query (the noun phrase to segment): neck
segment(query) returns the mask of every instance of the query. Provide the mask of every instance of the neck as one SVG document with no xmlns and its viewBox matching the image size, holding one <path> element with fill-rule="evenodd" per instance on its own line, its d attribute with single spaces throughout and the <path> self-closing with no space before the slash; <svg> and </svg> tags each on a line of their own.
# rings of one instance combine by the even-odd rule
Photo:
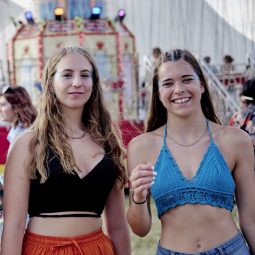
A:
<svg viewBox="0 0 255 255">
<path fill-rule="evenodd" d="M 10 123 L 10 124 L 12 128 L 14 128 L 19 124 L 18 122 L 16 126 L 16 120 Z"/>
<path fill-rule="evenodd" d="M 81 130 L 83 130 L 85 129 L 83 124 L 82 121 L 82 111 L 78 110 L 74 110 L 70 111 L 65 111 L 63 114 L 65 123 L 66 131 L 67 135 L 70 136 L 78 136 L 81 134 Z"/>
<path fill-rule="evenodd" d="M 10 123 L 11 127 L 13 128 L 18 125 L 19 123 L 20 122 L 17 123 L 18 120 L 18 118 L 17 114 L 16 114 L 12 121 Z M 17 124 L 16 126 L 16 122 Z"/>
<path fill-rule="evenodd" d="M 178 140 L 178 141 L 193 140 L 197 137 L 205 130 L 206 126 L 205 116 L 203 114 L 199 114 L 199 115 L 187 117 L 180 118 L 180 117 L 175 118 L 171 116 L 170 119 L 168 115 L 167 128 L 167 133 Z"/>
</svg>

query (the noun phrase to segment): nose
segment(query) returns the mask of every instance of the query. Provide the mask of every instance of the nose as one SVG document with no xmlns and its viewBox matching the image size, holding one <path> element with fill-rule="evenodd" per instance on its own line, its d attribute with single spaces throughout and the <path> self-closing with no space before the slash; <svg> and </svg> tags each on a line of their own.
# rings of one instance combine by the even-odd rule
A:
<svg viewBox="0 0 255 255">
<path fill-rule="evenodd" d="M 73 84 L 72 85 L 76 87 L 78 87 L 82 86 L 82 80 L 80 76 L 78 75 L 76 76 L 75 76 L 73 80 Z"/>
<path fill-rule="evenodd" d="M 179 94 L 184 92 L 185 91 L 184 84 L 183 85 L 182 81 L 176 81 L 174 85 L 174 92 Z"/>
</svg>

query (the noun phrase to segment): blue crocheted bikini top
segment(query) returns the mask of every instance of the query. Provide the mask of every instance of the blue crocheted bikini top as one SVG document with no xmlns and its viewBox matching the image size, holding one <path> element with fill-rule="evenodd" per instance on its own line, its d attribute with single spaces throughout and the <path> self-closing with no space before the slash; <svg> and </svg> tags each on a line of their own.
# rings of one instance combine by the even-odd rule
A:
<svg viewBox="0 0 255 255">
<path fill-rule="evenodd" d="M 166 144 L 166 136 L 167 134 L 165 126 L 164 132 L 163 145 L 155 165 L 155 170 L 157 174 L 155 181 L 151 188 L 151 194 L 155 202 L 158 212 L 158 217 L 160 217 L 166 212 L 175 207 L 186 204 L 201 204 L 224 208 L 230 211 L 233 209 L 233 204 L 235 187 L 235 183 L 231 174 L 231 172 L 221 152 L 214 142 L 212 136 L 209 125 L 207 120 L 207 127 L 210 138 L 210 143 L 194 176 L 192 179 L 187 179 L 182 173 L 181 169 L 179 168 Z"/>
</svg>

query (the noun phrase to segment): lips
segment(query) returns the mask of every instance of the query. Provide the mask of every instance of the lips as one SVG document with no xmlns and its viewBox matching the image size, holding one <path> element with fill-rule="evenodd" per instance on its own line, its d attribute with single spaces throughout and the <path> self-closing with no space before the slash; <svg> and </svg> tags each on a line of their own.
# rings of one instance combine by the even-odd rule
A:
<svg viewBox="0 0 255 255">
<path fill-rule="evenodd" d="M 75 95 L 80 95 L 85 93 L 82 92 L 68 92 L 68 94 Z"/>
<path fill-rule="evenodd" d="M 183 98 L 179 98 L 172 100 L 173 103 L 178 104 L 182 104 L 187 102 L 190 101 L 191 97 L 185 97 Z"/>
</svg>

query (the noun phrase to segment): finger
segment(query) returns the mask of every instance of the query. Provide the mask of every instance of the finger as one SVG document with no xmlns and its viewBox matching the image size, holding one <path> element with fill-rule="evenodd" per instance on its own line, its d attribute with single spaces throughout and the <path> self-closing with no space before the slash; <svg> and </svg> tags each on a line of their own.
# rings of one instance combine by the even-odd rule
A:
<svg viewBox="0 0 255 255">
<path fill-rule="evenodd" d="M 145 164 L 139 164 L 138 167 L 140 169 L 144 169 L 153 170 L 154 168 L 153 164 L 149 163 Z"/>
<path fill-rule="evenodd" d="M 157 173 L 153 171 L 149 170 L 140 170 L 136 171 L 137 170 L 133 171 L 131 175 L 130 174 L 130 179 L 133 180 L 134 180 L 145 177 L 152 177 L 157 175 Z"/>
<path fill-rule="evenodd" d="M 141 200 L 148 194 L 151 187 L 151 183 L 147 184 L 145 184 L 138 187 L 134 189 L 133 190 L 134 196 L 140 200 Z"/>
<path fill-rule="evenodd" d="M 131 181 L 131 186 L 132 188 L 136 188 L 140 186 L 147 185 L 148 183 L 148 185 L 153 183 L 155 179 L 154 177 L 148 177 L 144 178 L 140 178 L 134 181 Z"/>
</svg>

